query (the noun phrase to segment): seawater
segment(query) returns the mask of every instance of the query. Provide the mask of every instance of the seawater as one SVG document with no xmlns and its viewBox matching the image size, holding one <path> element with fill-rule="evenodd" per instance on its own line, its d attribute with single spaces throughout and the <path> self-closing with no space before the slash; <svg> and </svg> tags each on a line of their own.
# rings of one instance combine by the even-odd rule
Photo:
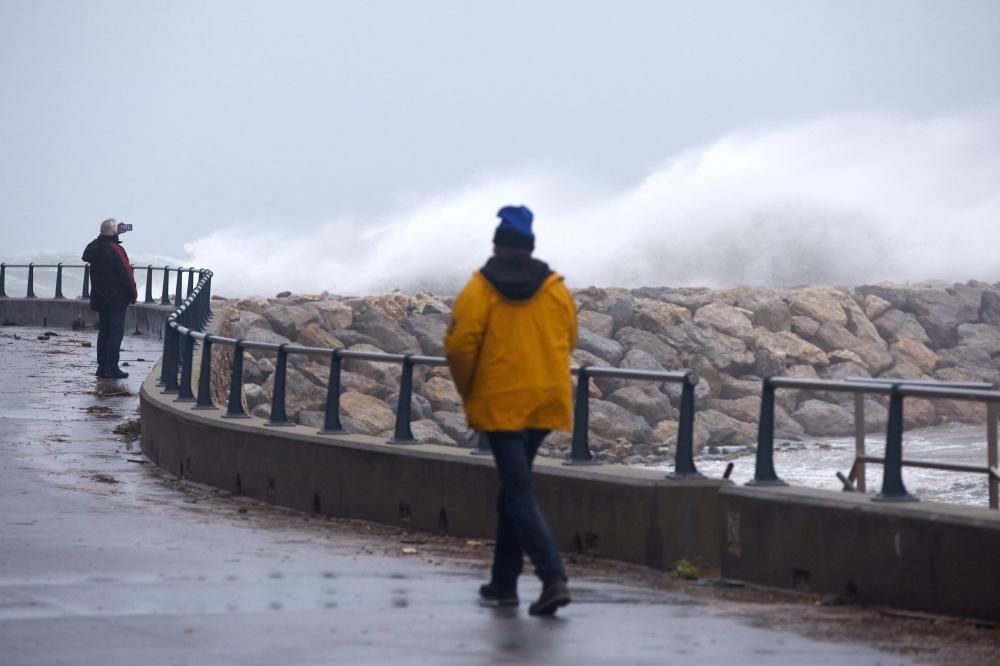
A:
<svg viewBox="0 0 1000 666">
<path fill-rule="evenodd" d="M 775 468 L 778 476 L 791 485 L 838 491 L 844 487 L 836 475 L 837 470 L 848 476 L 855 457 L 854 437 L 838 438 L 809 438 L 799 441 L 777 440 L 775 444 Z M 987 463 L 986 423 L 979 425 L 951 424 L 904 431 L 903 459 L 967 464 L 985 467 Z M 987 475 L 908 467 L 903 467 L 903 480 L 908 491 L 922 500 L 988 507 L 988 490 Z M 730 479 L 740 485 L 754 478 L 755 453 L 748 451 L 741 454 L 703 454 L 696 459 L 697 470 L 709 477 L 721 477 L 730 461 L 735 465 Z M 868 494 L 879 493 L 882 482 L 882 468 L 880 464 L 868 463 L 866 477 Z M 885 447 L 885 435 L 869 434 L 866 438 L 866 451 L 869 455 L 883 456 Z M 672 465 L 656 466 L 669 472 Z"/>
</svg>

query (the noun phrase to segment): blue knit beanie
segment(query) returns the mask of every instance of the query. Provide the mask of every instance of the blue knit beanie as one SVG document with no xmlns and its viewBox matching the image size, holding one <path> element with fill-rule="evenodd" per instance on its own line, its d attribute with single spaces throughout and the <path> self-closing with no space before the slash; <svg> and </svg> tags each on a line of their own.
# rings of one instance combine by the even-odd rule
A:
<svg viewBox="0 0 1000 666">
<path fill-rule="evenodd" d="M 534 247 L 534 235 L 532 231 L 533 213 L 525 206 L 506 206 L 500 209 L 497 214 L 502 219 L 495 232 L 493 241 L 495 245 L 528 250 L 532 251 Z"/>
</svg>

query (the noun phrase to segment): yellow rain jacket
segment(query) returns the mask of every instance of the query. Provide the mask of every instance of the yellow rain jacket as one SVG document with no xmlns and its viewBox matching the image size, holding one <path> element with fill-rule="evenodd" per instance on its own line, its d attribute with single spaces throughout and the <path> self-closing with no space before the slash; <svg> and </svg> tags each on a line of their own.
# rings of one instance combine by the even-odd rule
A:
<svg viewBox="0 0 1000 666">
<path fill-rule="evenodd" d="M 560 275 L 551 272 L 543 262 L 528 258 L 520 265 L 500 261 L 494 256 L 480 272 L 475 273 L 456 299 L 445 339 L 446 356 L 470 426 L 477 431 L 514 431 L 528 429 L 572 430 L 572 399 L 570 355 L 577 342 L 577 321 L 575 304 Z"/>
</svg>

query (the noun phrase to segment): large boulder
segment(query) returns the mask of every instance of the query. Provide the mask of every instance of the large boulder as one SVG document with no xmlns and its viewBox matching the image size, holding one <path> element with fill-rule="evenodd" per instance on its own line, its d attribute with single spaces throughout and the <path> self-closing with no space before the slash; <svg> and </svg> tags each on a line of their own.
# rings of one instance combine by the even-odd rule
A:
<svg viewBox="0 0 1000 666">
<path fill-rule="evenodd" d="M 786 303 L 778 299 L 771 299 L 763 302 L 753 309 L 753 315 L 752 322 L 755 327 L 766 329 L 773 332 L 791 331 L 791 312 Z"/>
<path fill-rule="evenodd" d="M 462 400 L 453 382 L 440 377 L 432 377 L 420 385 L 419 390 L 429 402 L 434 411 L 448 411 L 457 412 L 462 409 Z"/>
<path fill-rule="evenodd" d="M 976 372 L 986 369 L 993 370 L 993 363 L 990 353 L 986 348 L 979 346 L 961 346 L 939 351 L 938 356 L 943 367 L 956 367 L 970 370 Z"/>
<path fill-rule="evenodd" d="M 617 365 L 621 360 L 625 350 L 621 344 L 612 339 L 604 337 L 585 328 L 579 328 L 578 335 L 577 347 L 585 351 L 589 352 L 613 365 Z"/>
<path fill-rule="evenodd" d="M 820 326 L 819 322 L 809 317 L 800 315 L 796 315 L 791 317 L 791 332 L 797 336 L 805 340 L 812 340 L 815 336 Z"/>
<path fill-rule="evenodd" d="M 734 377 L 727 375 L 722 375 L 719 396 L 723 399 L 737 399 L 749 396 L 760 396 L 762 392 L 762 383 L 759 378 L 751 375 L 746 376 Z"/>
<path fill-rule="evenodd" d="M 991 356 L 1000 354 L 1000 328 L 992 324 L 979 324 L 967 323 L 958 326 L 959 346 L 973 346 L 980 347 L 989 352 Z"/>
<path fill-rule="evenodd" d="M 592 303 L 590 309 L 602 314 L 612 317 L 614 328 L 617 329 L 629 325 L 634 315 L 633 303 L 631 297 L 611 295 L 597 300 Z"/>
<path fill-rule="evenodd" d="M 446 299 L 440 298 L 426 291 L 420 291 L 414 297 L 412 303 L 412 312 L 416 314 L 431 315 L 450 315 L 451 308 Z"/>
<path fill-rule="evenodd" d="M 886 344 L 880 338 L 876 341 L 861 339 L 850 332 L 846 326 L 832 321 L 826 321 L 820 325 L 815 338 L 818 345 L 823 349 L 828 352 L 838 349 L 843 349 L 854 353 L 861 358 L 872 372 L 876 373 L 892 366 L 894 362 L 893 356 L 888 350 Z"/>
<path fill-rule="evenodd" d="M 761 400 L 760 395 L 755 396 L 748 396 L 736 399 L 712 399 L 709 404 L 710 408 L 719 411 L 728 416 L 747 423 L 756 423 L 759 419 Z"/>
<path fill-rule="evenodd" d="M 312 304 L 317 310 L 321 319 L 323 328 L 329 330 L 333 330 L 350 328 L 353 322 L 353 311 L 351 307 L 345 303 L 333 299 L 318 301 Z"/>
<path fill-rule="evenodd" d="M 984 324 L 988 324 L 994 326 L 1000 326 L 1000 293 L 992 289 L 985 289 L 982 293 L 979 312 L 979 318 Z"/>
<path fill-rule="evenodd" d="M 434 411 L 433 418 L 441 428 L 443 432 L 457 442 L 459 446 L 468 445 L 474 434 L 469 428 L 464 414 L 458 412 L 446 411 Z M 472 445 L 477 445 L 474 441 Z"/>
<path fill-rule="evenodd" d="M 727 446 L 745 446 L 753 444 L 757 437 L 757 429 L 755 425 L 743 422 L 713 409 L 698 411 L 695 422 L 709 432 L 708 445 Z"/>
<path fill-rule="evenodd" d="M 839 405 L 812 399 L 804 401 L 791 416 L 804 428 L 806 433 L 815 436 L 842 436 L 854 434 L 854 413 Z"/>
<path fill-rule="evenodd" d="M 929 374 L 933 372 L 939 363 L 938 355 L 921 342 L 908 338 L 904 338 L 892 344 L 891 352 L 898 363 L 911 363 L 921 370 L 921 374 Z"/>
<path fill-rule="evenodd" d="M 937 348 L 952 347 L 958 343 L 958 326 L 965 323 L 973 323 L 978 321 L 982 290 L 969 290 L 956 287 L 947 290 L 941 289 L 917 289 L 910 292 L 909 303 L 911 309 Z"/>
<path fill-rule="evenodd" d="M 382 401 L 375 397 L 349 391 L 340 395 L 340 405 L 342 420 L 349 431 L 364 434 L 375 435 L 393 429 L 395 422 L 395 413 Z"/>
<path fill-rule="evenodd" d="M 664 334 L 665 338 L 679 350 L 690 355 L 700 355 L 709 360 L 719 371 L 730 374 L 737 374 L 753 368 L 755 363 L 755 355 L 743 340 L 720 332 L 710 327 L 690 322 L 685 322 L 677 326 L 669 327 Z"/>
<path fill-rule="evenodd" d="M 843 325 L 847 325 L 848 319 L 843 306 L 844 301 L 849 300 L 849 296 L 840 290 L 824 287 L 812 287 L 793 291 L 788 298 L 788 306 L 792 315 L 807 317 L 819 322 L 831 322 Z"/>
<path fill-rule="evenodd" d="M 863 305 L 866 316 L 872 321 L 877 318 L 893 307 L 890 302 L 874 294 L 870 294 L 864 297 Z"/>
<path fill-rule="evenodd" d="M 752 313 L 744 309 L 722 303 L 714 302 L 697 309 L 693 319 L 696 323 L 711 327 L 718 331 L 737 338 L 741 338 L 752 331 L 753 325 L 751 318 Z"/>
<path fill-rule="evenodd" d="M 360 308 L 354 314 L 353 329 L 376 340 L 378 347 L 393 353 L 415 353 L 420 351 L 420 345 L 415 337 L 402 328 L 398 322 L 405 318 L 405 314 L 398 320 L 385 314 L 382 310 L 374 307 Z"/>
<path fill-rule="evenodd" d="M 612 367 L 610 363 L 598 357 L 591 353 L 581 349 L 577 349 L 572 352 L 571 358 L 573 363 L 579 366 Z M 592 385 L 599 391 L 600 395 L 607 395 L 621 388 L 626 385 L 626 381 L 620 378 L 606 377 L 598 377 L 591 380 Z"/>
<path fill-rule="evenodd" d="M 653 441 L 652 429 L 643 418 L 612 402 L 601 400 L 589 400 L 589 419 L 591 432 L 599 437 L 612 441 L 621 438 L 631 443 L 649 443 Z"/>
<path fill-rule="evenodd" d="M 305 346 L 338 349 L 344 348 L 344 344 L 338 339 L 318 324 L 313 322 L 306 325 L 299 333 L 296 339 L 298 343 Z"/>
<path fill-rule="evenodd" d="M 652 384 L 629 386 L 622 388 L 608 396 L 609 401 L 621 406 L 630 411 L 643 417 L 651 427 L 660 421 L 676 419 L 677 411 L 671 404 L 670 399 Z"/>
<path fill-rule="evenodd" d="M 310 324 L 321 324 L 322 320 L 318 310 L 314 304 L 310 303 L 296 305 L 274 304 L 263 313 L 274 331 L 292 340 L 296 340 L 304 328 Z"/>
<path fill-rule="evenodd" d="M 677 369 L 683 367 L 683 361 L 679 352 L 673 347 L 665 342 L 658 335 L 643 330 L 630 327 L 625 327 L 618 330 L 614 338 L 629 350 L 638 349 L 650 355 L 664 368 Z"/>
<path fill-rule="evenodd" d="M 805 365 L 817 367 L 822 367 L 829 364 L 829 357 L 822 349 L 806 341 L 789 331 L 772 332 L 766 330 L 756 329 L 754 345 L 757 363 L 755 369 L 758 375 L 763 377 L 783 374 L 786 368 L 796 365 Z"/>
<path fill-rule="evenodd" d="M 637 328 L 659 334 L 663 334 L 672 327 L 691 320 L 691 313 L 687 308 L 674 304 L 647 298 L 635 298 L 633 305 L 634 312 L 632 318 L 632 325 Z"/>
<path fill-rule="evenodd" d="M 383 384 L 388 384 L 398 386 L 402 373 L 401 364 L 396 362 L 379 362 L 359 359 L 345 358 L 342 363 L 343 369 L 363 375 Z M 359 344 L 351 347 L 347 351 L 378 353 L 384 353 L 384 350 L 374 346 L 365 344 Z"/>
<path fill-rule="evenodd" d="M 926 331 L 914 315 L 895 309 L 890 309 L 885 311 L 872 322 L 883 339 L 891 343 L 904 339 L 911 339 L 929 346 L 932 342 Z"/>
<path fill-rule="evenodd" d="M 860 297 L 865 299 L 866 305 L 868 297 L 875 297 L 882 301 L 889 303 L 890 307 L 900 310 L 907 310 L 909 307 L 909 298 L 910 288 L 906 287 L 902 287 L 886 284 L 878 285 L 864 285 L 857 287 L 855 291 Z M 872 318 L 879 315 L 868 315 Z"/>
<path fill-rule="evenodd" d="M 411 392 L 410 416 L 411 420 L 418 420 L 431 418 L 434 410 L 429 400 L 425 397 L 415 392 Z M 394 414 L 398 414 L 399 395 L 399 391 L 395 391 L 384 399 Z"/>
<path fill-rule="evenodd" d="M 615 328 L 613 316 L 590 310 L 580 310 L 578 313 L 578 324 L 581 329 L 586 329 L 606 338 L 611 338 L 614 334 Z"/>
<path fill-rule="evenodd" d="M 432 444 L 452 446 L 458 446 L 459 444 L 456 440 L 444 432 L 442 428 L 433 420 L 424 418 L 413 421 L 410 425 L 412 436 L 419 442 L 423 444 Z"/>
<path fill-rule="evenodd" d="M 248 333 L 253 329 L 271 330 L 270 322 L 263 316 L 251 311 L 242 311 L 238 313 L 238 318 L 229 321 L 230 333 L 235 339 L 253 339 L 248 337 Z"/>
<path fill-rule="evenodd" d="M 327 390 L 314 383 L 293 367 L 287 367 L 286 372 L 286 387 L 285 410 L 288 416 L 294 418 L 301 410 L 321 410 L 325 408 Z M 269 399 L 274 395 L 274 389 L 275 373 L 271 375 L 262 387 Z"/>
<path fill-rule="evenodd" d="M 444 336 L 451 316 L 447 314 L 411 314 L 402 320 L 401 325 L 404 330 L 416 338 L 421 352 L 426 355 L 439 356 L 444 356 Z"/>
<path fill-rule="evenodd" d="M 379 347 L 378 341 L 373 338 L 352 329 L 337 329 L 332 331 L 332 334 L 348 348 L 360 344 L 370 345 L 374 347 Z"/>
</svg>

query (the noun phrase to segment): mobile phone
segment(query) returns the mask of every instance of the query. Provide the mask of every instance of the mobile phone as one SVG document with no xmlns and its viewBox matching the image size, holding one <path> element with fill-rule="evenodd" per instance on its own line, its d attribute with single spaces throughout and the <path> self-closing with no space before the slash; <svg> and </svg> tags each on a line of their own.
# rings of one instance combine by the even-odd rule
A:
<svg viewBox="0 0 1000 666">
<path fill-rule="evenodd" d="M 117 228 L 118 234 L 122 233 L 132 231 L 133 225 L 129 223 L 118 223 Z"/>
</svg>

